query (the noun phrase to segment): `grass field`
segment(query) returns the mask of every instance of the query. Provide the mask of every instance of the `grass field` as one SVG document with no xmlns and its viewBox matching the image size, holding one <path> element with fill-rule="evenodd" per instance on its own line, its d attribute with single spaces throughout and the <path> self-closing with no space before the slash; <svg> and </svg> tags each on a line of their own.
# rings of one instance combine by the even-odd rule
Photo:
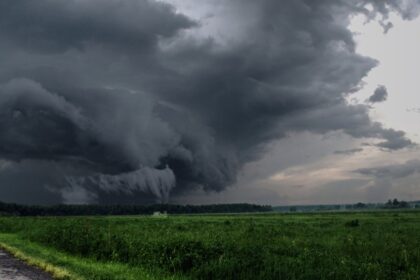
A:
<svg viewBox="0 0 420 280">
<path fill-rule="evenodd" d="M 52 217 L 34 218 L 8 217 L 0 218 L 0 242 L 41 266 L 53 265 L 61 279 L 420 279 L 420 212 L 415 211 L 399 212 L 390 212 L 290 214 L 170 216 L 166 218 L 140 217 Z"/>
</svg>

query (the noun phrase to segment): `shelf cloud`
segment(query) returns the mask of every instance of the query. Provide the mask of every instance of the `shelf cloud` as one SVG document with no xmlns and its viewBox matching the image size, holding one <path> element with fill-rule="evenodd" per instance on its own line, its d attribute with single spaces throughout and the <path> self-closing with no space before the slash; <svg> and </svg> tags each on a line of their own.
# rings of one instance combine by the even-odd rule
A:
<svg viewBox="0 0 420 280">
<path fill-rule="evenodd" d="M 234 34 L 225 34 L 223 43 L 209 36 L 196 36 L 190 31 L 203 32 L 203 23 L 182 14 L 173 5 L 151 0 L 63 0 L 5 0 L 0 3 L 0 53 L 3 58 L 0 74 L 0 158 L 13 163 L 13 168 L 19 173 L 21 163 L 38 161 L 57 166 L 61 170 L 42 184 L 66 202 L 86 202 L 111 203 L 113 192 L 135 202 L 147 197 L 151 201 L 168 201 L 169 194 L 182 195 L 199 188 L 209 191 L 222 191 L 234 182 L 243 165 L 261 157 L 267 144 L 294 132 L 309 132 L 323 134 L 333 131 L 341 131 L 355 138 L 373 138 L 379 140 L 377 147 L 388 150 L 402 149 L 414 145 L 404 132 L 385 127 L 369 117 L 369 106 L 365 104 L 351 105 L 346 98 L 360 86 L 362 80 L 379 62 L 356 53 L 352 31 L 348 28 L 350 17 L 362 13 L 369 19 L 380 13 L 385 19 L 390 11 L 396 11 L 408 20 L 417 16 L 419 3 L 415 1 L 338 0 L 318 1 L 237 0 L 218 2 L 225 22 L 241 26 Z M 379 87 L 370 99 L 371 103 L 385 101 L 387 94 L 386 87 Z M 361 151 L 357 150 L 338 152 L 343 154 Z"/>
</svg>

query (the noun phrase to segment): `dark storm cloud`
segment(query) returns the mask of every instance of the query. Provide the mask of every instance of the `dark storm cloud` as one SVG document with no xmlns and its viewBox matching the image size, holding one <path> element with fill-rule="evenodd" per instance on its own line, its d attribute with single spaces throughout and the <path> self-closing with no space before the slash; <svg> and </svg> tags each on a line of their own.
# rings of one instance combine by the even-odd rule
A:
<svg viewBox="0 0 420 280">
<path fill-rule="evenodd" d="M 4 59 L 0 74 L 0 156 L 9 161 L 23 161 L 29 159 L 54 164 L 63 175 L 47 187 L 54 193 L 60 193 L 65 202 L 112 202 L 112 197 L 144 197 L 154 196 L 165 201 L 169 193 L 180 195 L 198 187 L 206 191 L 220 191 L 235 181 L 237 172 L 245 163 L 258 158 L 268 142 L 293 132 L 308 131 L 321 134 L 339 130 L 353 137 L 383 139 L 378 146 L 385 149 L 399 149 L 412 145 L 403 132 L 385 128 L 370 120 L 367 105 L 350 105 L 345 99 L 378 62 L 355 53 L 353 35 L 347 28 L 351 14 L 389 13 L 389 9 L 398 10 L 406 19 L 415 16 L 399 1 L 352 1 L 312 1 L 296 0 L 230 1 L 223 4 L 227 11 L 236 11 L 225 20 L 245 27 L 234 34 L 235 40 L 221 44 L 210 36 L 196 37 L 185 31 L 204 28 L 166 4 L 150 0 L 103 0 L 81 1 L 24 0 L 20 1 L 3 1 L 0 5 L 0 54 Z M 366 10 L 365 3 L 373 3 L 374 11 Z"/>
<path fill-rule="evenodd" d="M 407 147 L 413 147 L 417 145 L 410 140 L 405 137 L 405 133 L 402 131 L 398 131 L 391 129 L 383 129 L 381 132 L 382 136 L 387 140 L 376 145 L 378 146 L 378 147 L 391 150 L 396 150 L 401 149 Z"/>
<path fill-rule="evenodd" d="M 369 97 L 368 102 L 373 103 L 378 103 L 386 101 L 388 97 L 388 92 L 386 87 L 382 85 L 381 85 L 377 87 L 373 95 Z"/>
<path fill-rule="evenodd" d="M 62 52 L 72 48 L 83 49 L 90 44 L 100 44 L 110 47 L 121 48 L 125 51 L 131 51 L 139 53 L 154 49 L 160 37 L 170 37 L 174 35 L 181 29 L 190 27 L 195 24 L 184 16 L 175 14 L 172 7 L 166 4 L 150 0 L 134 1 L 123 1 L 119 0 L 109 1 L 93 0 L 85 1 L 25 0 L 21 1 L 5 0 L 0 3 L 0 33 L 3 39 L 15 42 L 18 47 L 31 51 L 38 51 L 44 53 Z"/>
<path fill-rule="evenodd" d="M 0 161 L 0 180 L 1 184 L 0 189 L 0 200 L 4 202 L 8 202 L 32 204 L 53 204 L 58 202 L 61 198 L 60 194 L 49 191 L 47 185 L 54 182 L 53 175 L 57 171 L 50 162 L 28 161 L 8 163 Z"/>
</svg>

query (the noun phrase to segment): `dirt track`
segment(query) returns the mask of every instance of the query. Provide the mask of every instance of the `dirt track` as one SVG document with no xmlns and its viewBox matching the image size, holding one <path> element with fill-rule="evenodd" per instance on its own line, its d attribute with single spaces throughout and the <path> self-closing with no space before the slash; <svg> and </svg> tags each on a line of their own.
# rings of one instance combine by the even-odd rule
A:
<svg viewBox="0 0 420 280">
<path fill-rule="evenodd" d="M 38 269 L 28 265 L 21 261 L 15 258 L 8 253 L 0 249 L 0 279 L 3 280 L 54 280 L 51 276 L 44 272 Z"/>
</svg>

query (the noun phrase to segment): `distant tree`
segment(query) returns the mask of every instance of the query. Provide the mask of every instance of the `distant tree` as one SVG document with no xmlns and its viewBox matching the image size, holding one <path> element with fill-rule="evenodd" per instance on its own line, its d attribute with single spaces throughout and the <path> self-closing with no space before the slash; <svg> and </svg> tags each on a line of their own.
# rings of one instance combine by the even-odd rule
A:
<svg viewBox="0 0 420 280">
<path fill-rule="evenodd" d="M 25 216 L 69 216 L 92 215 L 150 215 L 155 212 L 166 212 L 172 214 L 183 214 L 206 213 L 233 213 L 256 212 L 268 212 L 273 210 L 271 206 L 264 205 L 242 204 L 228 204 L 206 205 L 175 205 L 167 204 L 145 205 L 65 205 L 43 206 L 33 206 L 2 203 L 0 201 L 0 213 L 12 215 Z"/>
<path fill-rule="evenodd" d="M 353 206 L 355 207 L 354 208 L 358 209 L 362 209 L 367 207 L 367 205 L 361 202 L 359 202 Z"/>
<path fill-rule="evenodd" d="M 407 208 L 410 208 L 410 204 L 408 202 L 404 201 L 397 201 L 399 200 L 395 198 L 393 200 L 389 199 L 384 205 L 384 208 L 389 209 Z"/>
<path fill-rule="evenodd" d="M 408 202 L 404 201 L 400 201 L 399 208 L 410 208 L 410 204 Z"/>
</svg>

